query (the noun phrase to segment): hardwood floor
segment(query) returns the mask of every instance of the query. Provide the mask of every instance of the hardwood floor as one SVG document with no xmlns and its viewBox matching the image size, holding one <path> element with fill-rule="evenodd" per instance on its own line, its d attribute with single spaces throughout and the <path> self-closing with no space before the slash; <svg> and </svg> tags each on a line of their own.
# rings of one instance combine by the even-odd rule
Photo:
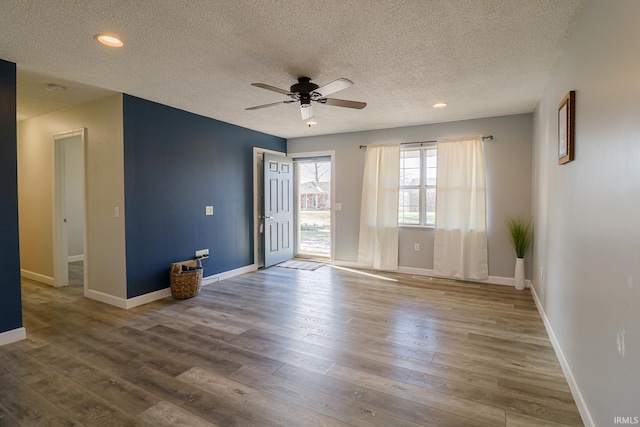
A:
<svg viewBox="0 0 640 427">
<path fill-rule="evenodd" d="M 529 291 L 517 291 L 509 287 L 440 280 L 385 273 L 383 279 L 326 266 L 312 272 L 275 267 L 205 286 L 196 298 L 179 301 L 168 298 L 127 311 L 82 298 L 82 287 L 54 288 L 23 280 L 24 321 L 29 339 L 0 348 L 0 426 L 64 425 L 241 426 L 538 426 L 583 425 Z"/>
</svg>

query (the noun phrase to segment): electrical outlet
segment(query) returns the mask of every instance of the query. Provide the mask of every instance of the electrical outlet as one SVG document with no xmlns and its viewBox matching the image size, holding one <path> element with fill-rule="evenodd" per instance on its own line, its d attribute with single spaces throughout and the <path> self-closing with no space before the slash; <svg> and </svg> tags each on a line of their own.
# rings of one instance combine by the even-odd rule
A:
<svg viewBox="0 0 640 427">
<path fill-rule="evenodd" d="M 209 255 L 209 249 L 205 249 L 201 250 L 197 250 L 195 253 L 195 258 L 201 258 L 208 257 Z"/>
<path fill-rule="evenodd" d="M 415 243 L 414 246 L 414 251 L 416 251 L 416 252 L 420 251 L 420 243 Z"/>
<path fill-rule="evenodd" d="M 206 206 L 205 209 L 205 215 L 209 216 L 213 215 L 214 211 L 213 206 Z"/>
</svg>

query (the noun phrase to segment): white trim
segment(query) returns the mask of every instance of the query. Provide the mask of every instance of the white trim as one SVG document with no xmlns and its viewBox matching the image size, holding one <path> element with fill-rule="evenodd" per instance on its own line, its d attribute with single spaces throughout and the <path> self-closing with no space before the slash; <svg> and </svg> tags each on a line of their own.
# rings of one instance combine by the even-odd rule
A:
<svg viewBox="0 0 640 427">
<path fill-rule="evenodd" d="M 84 261 L 84 255 L 75 255 L 71 256 L 68 256 L 67 258 L 67 262 L 69 263 L 73 262 Z"/>
<path fill-rule="evenodd" d="M 73 131 L 65 132 L 59 137 L 54 134 L 54 158 L 52 187 L 53 201 L 52 214 L 53 242 L 54 286 L 59 287 L 68 285 L 68 265 L 67 261 L 68 245 L 67 227 L 65 223 L 66 214 L 65 197 L 65 158 L 64 139 L 76 136 Z"/>
<path fill-rule="evenodd" d="M 569 386 L 573 397 L 585 426 L 590 427 L 595 427 L 596 425 L 586 403 L 584 398 L 572 372 L 568 362 L 562 350 L 560 343 L 557 338 L 536 291 L 534 286 L 531 286 L 531 292 L 538 311 L 543 321 L 546 330 Z"/>
<path fill-rule="evenodd" d="M 126 309 L 127 301 L 126 299 L 107 294 L 102 292 L 89 289 L 85 289 L 84 296 L 91 299 L 107 304 L 120 308 Z"/>
<path fill-rule="evenodd" d="M 165 288 L 160 290 L 141 295 L 136 297 L 130 298 L 126 300 L 124 308 L 128 309 L 136 307 L 142 305 L 171 296 L 170 288 Z"/>
<path fill-rule="evenodd" d="M 28 279 L 32 280 L 49 285 L 55 287 L 55 281 L 53 277 L 47 276 L 37 273 L 33 272 L 23 269 L 21 269 L 21 276 Z"/>
<path fill-rule="evenodd" d="M 464 279 L 464 281 L 479 283 L 483 283 L 515 287 L 515 280 L 514 278 L 498 276 L 490 276 L 484 280 Z M 438 277 L 446 279 L 461 280 L 454 278 L 440 276 L 434 273 L 434 270 L 430 269 L 424 269 L 400 266 L 397 272 L 402 273 L 408 274 L 425 276 L 432 277 Z M 531 283 L 528 279 L 525 282 L 525 287 L 530 287 Z"/>
<path fill-rule="evenodd" d="M 83 261 L 88 249 L 87 240 L 87 172 L 87 131 L 84 127 L 56 133 L 52 136 L 54 147 L 54 158 L 52 183 L 53 205 L 53 242 L 54 282 L 55 286 L 68 286 L 68 263 L 67 230 L 64 221 L 66 215 L 65 208 L 64 177 L 65 157 L 64 148 L 61 144 L 65 139 L 80 136 L 83 149 L 82 171 L 83 175 L 83 209 L 84 213 L 83 228 Z M 85 264 L 84 275 L 84 288 L 86 294 L 88 283 L 88 270 Z"/>
<path fill-rule="evenodd" d="M 64 131 L 57 133 L 53 135 L 54 139 L 57 140 L 68 138 L 76 136 L 84 136 L 84 131 L 85 133 L 86 128 L 79 128 L 71 130 L 65 131 Z"/>
<path fill-rule="evenodd" d="M 128 309 L 152 302 L 166 297 L 171 295 L 170 289 L 169 287 L 128 299 L 118 297 L 90 289 L 85 291 L 85 297 L 123 309 Z"/>
<path fill-rule="evenodd" d="M 0 346 L 3 346 L 9 344 L 26 339 L 26 330 L 23 326 L 15 329 L 0 333 Z"/>
<path fill-rule="evenodd" d="M 398 270 L 388 270 L 388 272 L 392 272 L 399 273 L 432 277 L 440 277 L 446 279 L 452 279 L 452 278 L 436 275 L 432 269 L 426 269 L 410 267 L 399 266 Z M 514 278 L 497 276 L 490 276 L 485 280 L 473 280 L 465 279 L 465 281 L 510 286 L 514 287 Z M 364 268 L 356 262 L 352 261 L 347 261 L 335 260 L 333 263 L 334 265 L 352 268 Z M 525 282 L 525 287 L 531 287 L 531 281 L 527 279 Z"/>
<path fill-rule="evenodd" d="M 85 290 L 85 297 L 120 308 L 129 309 L 171 296 L 171 291 L 169 287 L 128 299 L 113 296 L 99 291 L 89 290 Z M 215 283 L 219 281 L 258 270 L 256 264 L 253 264 L 239 268 L 223 272 L 203 278 L 202 286 Z"/>
<path fill-rule="evenodd" d="M 211 284 L 230 278 L 240 275 L 252 272 L 257 270 L 257 264 L 253 264 L 231 270 L 219 273 L 215 275 L 208 276 L 203 278 L 203 286 Z"/>
</svg>

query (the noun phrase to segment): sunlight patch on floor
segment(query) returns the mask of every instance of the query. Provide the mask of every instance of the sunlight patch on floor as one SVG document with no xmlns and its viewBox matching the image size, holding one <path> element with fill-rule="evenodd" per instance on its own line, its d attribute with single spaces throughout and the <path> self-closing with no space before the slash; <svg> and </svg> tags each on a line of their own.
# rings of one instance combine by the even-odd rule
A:
<svg viewBox="0 0 640 427">
<path fill-rule="evenodd" d="M 358 270 L 338 266 L 334 265 L 330 265 L 331 268 L 333 268 L 349 272 L 367 276 L 383 280 L 397 282 L 397 280 L 395 279 L 383 276 L 365 272 Z"/>
</svg>

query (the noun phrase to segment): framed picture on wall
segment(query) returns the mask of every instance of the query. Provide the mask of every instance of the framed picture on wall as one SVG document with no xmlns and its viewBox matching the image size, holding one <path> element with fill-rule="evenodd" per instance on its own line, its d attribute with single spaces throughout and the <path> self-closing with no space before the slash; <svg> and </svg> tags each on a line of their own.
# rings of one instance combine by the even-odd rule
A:
<svg viewBox="0 0 640 427">
<path fill-rule="evenodd" d="M 571 161 L 574 160 L 574 136 L 575 114 L 575 91 L 570 91 L 564 98 L 559 105 L 558 112 L 558 164 L 562 165 Z"/>
</svg>

